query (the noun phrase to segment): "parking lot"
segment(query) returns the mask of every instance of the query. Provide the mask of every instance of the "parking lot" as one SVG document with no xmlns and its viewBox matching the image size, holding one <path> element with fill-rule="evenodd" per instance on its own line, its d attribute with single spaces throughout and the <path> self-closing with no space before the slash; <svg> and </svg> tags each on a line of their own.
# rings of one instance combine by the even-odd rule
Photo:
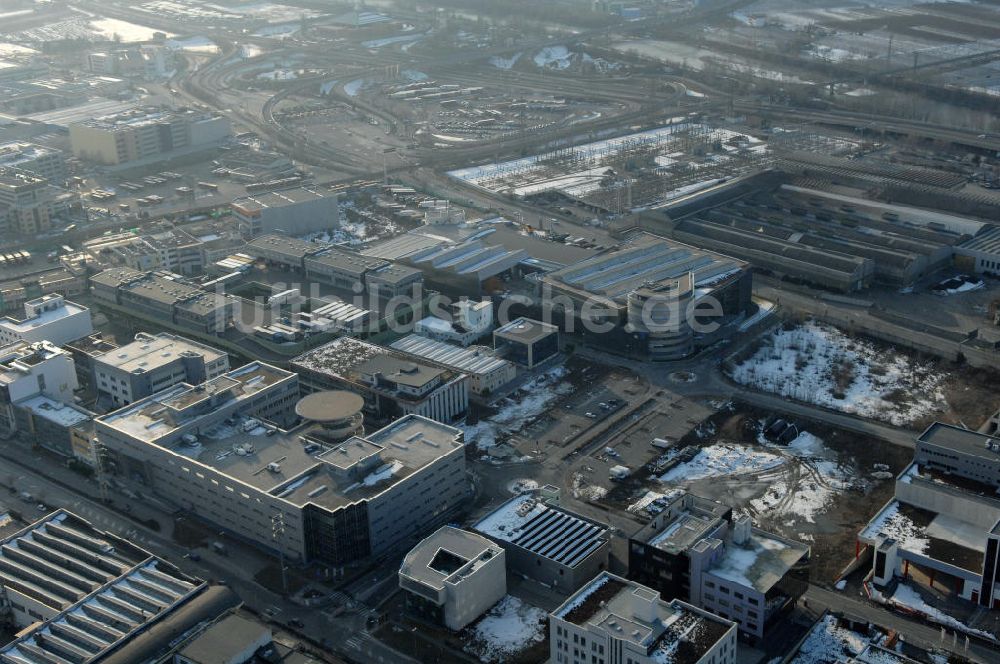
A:
<svg viewBox="0 0 1000 664">
<path fill-rule="evenodd" d="M 649 390 L 648 384 L 641 378 L 623 370 L 590 363 L 567 376 L 569 381 L 582 390 L 556 402 L 548 411 L 524 427 L 515 438 L 517 446 L 522 453 L 529 454 L 539 450 L 547 454 L 557 454 L 561 456 L 585 443 L 593 430 L 613 424 L 631 404 L 644 401 Z"/>
</svg>

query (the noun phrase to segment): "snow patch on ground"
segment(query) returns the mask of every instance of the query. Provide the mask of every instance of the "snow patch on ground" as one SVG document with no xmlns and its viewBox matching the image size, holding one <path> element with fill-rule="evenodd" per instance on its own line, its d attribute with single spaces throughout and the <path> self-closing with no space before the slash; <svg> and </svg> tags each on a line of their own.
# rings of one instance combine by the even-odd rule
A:
<svg viewBox="0 0 1000 664">
<path fill-rule="evenodd" d="M 732 370 L 732 378 L 737 382 L 754 388 L 864 417 L 887 421 L 898 426 L 908 424 L 939 410 L 944 402 L 943 384 L 945 376 L 902 355 L 880 348 L 869 342 L 850 338 L 835 328 L 814 322 L 809 322 L 790 330 L 777 329 L 756 353 Z"/>
<path fill-rule="evenodd" d="M 541 642 L 544 638 L 544 631 L 547 614 L 544 610 L 530 605 L 515 597 L 506 594 L 470 631 L 470 641 L 465 647 L 466 651 L 475 655 L 483 662 L 496 662 L 509 661 L 520 652 L 535 643 Z"/>
<path fill-rule="evenodd" d="M 792 489 L 784 479 L 773 481 L 763 495 L 751 501 L 750 507 L 759 514 L 783 515 L 810 523 L 815 523 L 816 517 L 827 511 L 837 496 L 852 487 L 857 480 L 853 472 L 836 461 L 835 454 L 826 447 L 821 439 L 808 432 L 803 432 L 785 447 L 789 454 L 798 458 L 802 465 L 802 476 Z"/>
<path fill-rule="evenodd" d="M 563 381 L 567 371 L 562 367 L 556 367 L 526 383 L 516 392 L 502 401 L 502 405 L 496 414 L 474 425 L 464 427 L 465 440 L 481 449 L 487 449 L 494 446 L 508 436 L 522 429 L 528 421 L 544 413 L 552 402 L 572 391 L 572 385 Z"/>
<path fill-rule="evenodd" d="M 775 468 L 783 464 L 785 460 L 781 457 L 766 451 L 756 450 L 746 446 L 726 443 L 718 443 L 701 449 L 697 455 L 690 461 L 679 464 L 659 478 L 662 482 L 674 483 L 742 473 L 758 472 Z"/>
<path fill-rule="evenodd" d="M 345 94 L 350 97 L 355 97 L 364 85 L 366 83 L 365 79 L 357 79 L 345 84 L 343 89 Z"/>
<path fill-rule="evenodd" d="M 898 583 L 895 593 L 887 600 L 923 614 L 931 621 L 962 632 L 986 638 L 992 640 L 997 640 L 994 636 L 988 632 L 969 627 L 955 618 L 928 604 L 924 600 L 914 588 L 904 583 Z"/>
<path fill-rule="evenodd" d="M 811 630 L 791 664 L 825 664 L 826 662 L 846 660 L 861 653 L 867 644 L 867 640 L 857 633 L 839 626 L 836 618 L 828 614 L 823 616 Z"/>
<path fill-rule="evenodd" d="M 571 54 L 565 46 L 559 45 L 544 48 L 533 57 L 536 66 L 544 68 L 565 69 L 569 67 L 571 62 Z"/>
<path fill-rule="evenodd" d="M 494 56 L 489 59 L 489 64 L 496 68 L 503 70 L 508 70 L 512 69 L 522 56 L 524 52 L 519 52 L 509 58 L 505 58 L 498 56 Z"/>
</svg>

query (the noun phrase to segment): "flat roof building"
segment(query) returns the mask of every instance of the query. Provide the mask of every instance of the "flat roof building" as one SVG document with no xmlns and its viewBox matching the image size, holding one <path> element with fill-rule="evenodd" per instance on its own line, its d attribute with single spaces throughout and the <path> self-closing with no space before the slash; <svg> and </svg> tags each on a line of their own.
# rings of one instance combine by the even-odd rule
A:
<svg viewBox="0 0 1000 664">
<path fill-rule="evenodd" d="M 518 365 L 531 369 L 557 354 L 560 348 L 559 339 L 559 330 L 555 325 L 527 318 L 520 317 L 502 326 L 493 332 L 494 349 L 501 355 Z"/>
<path fill-rule="evenodd" d="M 927 427 L 916 441 L 914 459 L 916 463 L 1000 488 L 1000 436 L 981 433 L 960 427 L 939 422 L 935 422 Z"/>
<path fill-rule="evenodd" d="M 427 338 L 467 346 L 488 334 L 493 325 L 493 304 L 490 300 L 474 301 L 464 298 L 452 305 L 450 319 L 434 316 L 428 316 L 414 322 L 414 332 Z"/>
<path fill-rule="evenodd" d="M 33 237 L 50 230 L 56 224 L 58 219 L 68 217 L 73 204 L 78 202 L 78 195 L 51 185 L 47 179 L 22 170 L 0 167 L 0 231 L 6 235 L 17 235 Z"/>
<path fill-rule="evenodd" d="M 4 664 L 24 664 L 44 661 L 48 664 L 73 664 L 83 661 L 101 661 L 162 621 L 172 616 L 207 589 L 205 582 L 185 574 L 169 563 L 112 534 L 99 531 L 83 519 L 64 510 L 58 510 L 4 540 L 0 549 L 0 585 L 15 625 L 24 630 L 12 641 L 0 648 L 0 661 Z"/>
<path fill-rule="evenodd" d="M 444 520 L 465 500 L 469 490 L 461 431 L 418 416 L 406 416 L 375 432 L 343 441 L 330 436 L 323 423 L 308 423 L 290 430 L 267 424 L 270 420 L 284 426 L 295 420 L 290 411 L 297 398 L 297 376 L 255 362 L 199 387 L 179 386 L 96 420 L 96 432 L 103 446 L 115 453 L 121 473 L 139 473 L 159 496 L 265 548 L 281 550 L 291 560 L 341 565 L 365 558 Z M 282 523 L 281 533 L 275 536 L 275 519 Z"/>
<path fill-rule="evenodd" d="M 188 109 L 165 109 L 146 108 L 132 110 L 73 123 L 69 125 L 69 135 L 74 157 L 106 166 L 151 164 L 177 156 L 194 153 L 217 147 L 231 136 L 231 128 L 228 118 Z"/>
<path fill-rule="evenodd" d="M 93 428 L 94 413 L 72 403 L 66 403 L 42 394 L 38 394 L 13 404 L 17 430 L 20 435 L 57 454 L 90 463 L 93 457 L 89 441 Z"/>
<path fill-rule="evenodd" d="M 679 359 L 691 354 L 696 348 L 717 341 L 716 333 L 696 331 L 690 319 L 699 303 L 711 296 L 721 314 L 711 320 L 717 330 L 741 318 L 750 309 L 751 277 L 748 263 L 647 233 L 637 233 L 623 246 L 556 270 L 542 277 L 542 307 L 551 313 L 567 331 L 577 334 L 586 342 L 619 353 L 654 361 Z"/>
<path fill-rule="evenodd" d="M 520 495 L 509 500 L 475 523 L 470 529 L 494 540 L 505 549 L 510 569 L 526 577 L 559 589 L 575 589 L 608 567 L 610 552 L 610 533 L 607 525 L 596 522 L 532 495 Z"/>
<path fill-rule="evenodd" d="M 808 587 L 808 565 L 810 550 L 808 546 L 753 528 L 748 515 L 734 517 L 730 507 L 680 490 L 667 497 L 665 506 L 649 523 L 629 539 L 629 577 L 654 588 L 665 598 L 680 598 L 738 624 L 740 630 L 753 639 L 760 639 L 773 624 L 791 608 Z"/>
<path fill-rule="evenodd" d="M 305 258 L 312 256 L 328 249 L 328 245 L 324 243 L 312 242 L 284 235 L 264 234 L 250 240 L 247 244 L 245 249 L 248 254 L 256 258 L 292 271 L 305 272 Z"/>
<path fill-rule="evenodd" d="M 265 234 L 280 233 L 291 235 L 303 235 L 333 228 L 339 225 L 338 196 L 334 193 L 327 193 L 304 187 L 258 193 L 234 200 L 231 206 L 239 225 L 239 229 L 244 238 L 249 239 Z"/>
<path fill-rule="evenodd" d="M 207 628 L 188 642 L 177 654 L 175 661 L 179 664 L 243 664 L 253 661 L 255 654 L 273 643 L 273 636 L 270 628 L 264 623 L 235 614 L 230 614 Z"/>
<path fill-rule="evenodd" d="M 93 331 L 91 314 L 88 308 L 66 300 L 61 294 L 49 294 L 24 303 L 24 317 L 6 316 L 0 319 L 0 344 L 6 345 L 20 341 L 29 342 L 48 341 L 56 345 L 62 345 L 91 335 Z"/>
<path fill-rule="evenodd" d="M 734 624 L 679 600 L 663 601 L 657 591 L 604 571 L 577 591 L 549 615 L 550 661 L 559 664 L 582 664 L 594 661 L 632 662 L 636 664 L 734 664 L 737 660 L 737 630 Z"/>
<path fill-rule="evenodd" d="M 399 585 L 405 594 L 407 611 L 425 620 L 442 625 L 454 631 L 460 630 L 483 614 L 506 594 L 506 571 L 504 550 L 485 537 L 450 526 L 444 526 L 412 548 L 404 558 L 399 571 Z"/>
<path fill-rule="evenodd" d="M 236 322 L 240 311 L 240 301 L 230 295 L 205 291 L 187 283 L 179 275 L 157 272 L 143 272 L 126 268 L 111 268 L 91 277 L 92 294 L 97 300 L 118 306 L 122 311 L 138 313 L 147 318 L 166 320 L 176 325 L 211 334 L 221 334 Z"/>
<path fill-rule="evenodd" d="M 996 467 L 997 441 L 995 437 L 935 422 L 917 438 L 913 462 L 896 477 L 894 496 L 858 534 L 858 556 L 863 546 L 873 549 L 873 581 L 879 588 L 909 575 L 910 566 L 914 565 L 954 588 L 960 597 L 989 608 L 1000 608 L 1000 500 L 997 496 Z"/>
<path fill-rule="evenodd" d="M 467 348 L 463 348 L 415 334 L 411 334 L 391 344 L 392 348 L 419 358 L 470 375 L 470 391 L 485 398 L 500 391 L 516 378 L 516 369 L 513 363 L 499 357 L 489 348 L 472 346 Z"/>
<path fill-rule="evenodd" d="M 440 422 L 449 423 L 464 418 L 468 408 L 469 377 L 463 373 L 424 362 L 415 361 L 412 356 L 365 341 L 343 337 L 303 354 L 292 360 L 291 367 L 300 374 L 305 391 L 316 391 L 334 389 L 347 389 L 358 393 L 365 398 L 365 412 L 373 422 L 390 420 L 402 414 L 418 414 Z"/>
<path fill-rule="evenodd" d="M 116 409 L 180 383 L 200 384 L 216 378 L 229 370 L 229 358 L 225 352 L 185 338 L 165 333 L 155 334 L 139 333 L 133 342 L 117 347 L 94 358 L 93 365 L 95 387 L 99 395 L 105 399 Z"/>
<path fill-rule="evenodd" d="M 18 419 L 16 415 L 16 405 L 28 399 L 41 395 L 60 403 L 71 403 L 78 385 L 77 378 L 71 355 L 66 351 L 48 342 L 43 341 L 31 343 L 20 342 L 0 348 L 0 428 L 12 433 L 18 430 Z"/>
<path fill-rule="evenodd" d="M 66 179 L 67 173 L 65 158 L 61 151 L 28 142 L 19 141 L 0 144 L 0 168 L 9 168 L 27 172 L 38 177 L 57 183 L 61 183 Z"/>
</svg>

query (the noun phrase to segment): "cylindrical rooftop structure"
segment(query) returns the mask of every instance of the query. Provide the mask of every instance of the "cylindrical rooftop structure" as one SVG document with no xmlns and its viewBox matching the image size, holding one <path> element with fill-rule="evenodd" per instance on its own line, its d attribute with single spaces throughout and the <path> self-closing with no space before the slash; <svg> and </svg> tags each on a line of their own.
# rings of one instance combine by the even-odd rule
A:
<svg viewBox="0 0 1000 664">
<path fill-rule="evenodd" d="M 313 393 L 301 399 L 295 406 L 296 414 L 304 420 L 321 425 L 326 435 L 333 439 L 345 439 L 355 435 L 363 435 L 363 412 L 364 401 L 361 396 L 353 392 L 342 390 L 332 390 Z"/>
</svg>

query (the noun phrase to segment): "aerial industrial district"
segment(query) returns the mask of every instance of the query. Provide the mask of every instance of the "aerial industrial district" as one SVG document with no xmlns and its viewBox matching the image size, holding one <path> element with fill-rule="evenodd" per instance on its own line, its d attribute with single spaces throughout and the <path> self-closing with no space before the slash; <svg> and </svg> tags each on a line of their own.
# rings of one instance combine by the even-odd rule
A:
<svg viewBox="0 0 1000 664">
<path fill-rule="evenodd" d="M 1000 663 L 1000 8 L 992 2 L 729 0 L 377 0 L 2 0 L 0 13 L 0 664 L 255 664 L 473 662 L 492 664 L 925 664 Z"/>
</svg>

